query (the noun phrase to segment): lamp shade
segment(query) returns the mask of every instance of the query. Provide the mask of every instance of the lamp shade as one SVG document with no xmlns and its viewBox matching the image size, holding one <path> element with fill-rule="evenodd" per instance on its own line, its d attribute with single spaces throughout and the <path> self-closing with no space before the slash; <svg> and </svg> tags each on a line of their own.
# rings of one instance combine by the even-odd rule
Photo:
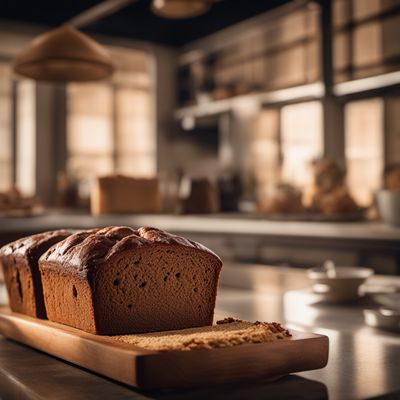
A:
<svg viewBox="0 0 400 400">
<path fill-rule="evenodd" d="M 41 81 L 91 81 L 103 79 L 109 77 L 113 72 L 114 66 L 106 49 L 86 35 L 78 31 L 73 27 L 68 25 L 64 25 L 60 27 L 40 35 L 33 40 L 16 58 L 14 62 L 14 71 L 18 74 Z"/>
<path fill-rule="evenodd" d="M 194 17 L 204 13 L 209 9 L 211 1 L 209 0 L 153 0 L 152 5 L 152 9 L 154 13 L 165 18 L 180 19 Z"/>
</svg>

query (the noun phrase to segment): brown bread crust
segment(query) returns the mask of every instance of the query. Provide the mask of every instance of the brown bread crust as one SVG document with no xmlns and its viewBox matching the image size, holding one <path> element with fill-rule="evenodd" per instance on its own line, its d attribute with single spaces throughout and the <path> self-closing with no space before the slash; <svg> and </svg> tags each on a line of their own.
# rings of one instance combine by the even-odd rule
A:
<svg viewBox="0 0 400 400">
<path fill-rule="evenodd" d="M 145 246 L 150 246 L 155 243 L 170 245 L 178 245 L 203 251 L 213 255 L 222 263 L 219 257 L 209 249 L 201 244 L 156 228 L 148 227 L 141 227 L 137 230 L 124 226 L 118 227 L 109 227 L 78 232 L 70 236 L 65 240 L 52 247 L 41 258 L 43 268 L 51 268 L 53 264 L 57 269 L 60 264 L 66 269 L 73 273 L 85 278 L 99 265 L 104 263 L 114 255 L 123 251 L 132 250 Z"/>
<path fill-rule="evenodd" d="M 154 228 L 142 227 L 137 230 L 127 227 L 109 227 L 76 233 L 54 246 L 40 258 L 39 263 L 48 318 L 53 321 L 73 326 L 91 333 L 102 334 L 117 334 L 177 329 L 206 325 L 211 325 L 213 316 L 218 279 L 222 263 L 218 256 L 204 246 L 190 240 Z"/>
<path fill-rule="evenodd" d="M 10 306 L 13 311 L 23 313 L 34 317 L 45 318 L 46 314 L 44 305 L 42 289 L 42 284 L 38 267 L 38 261 L 41 255 L 49 249 L 54 244 L 68 237 L 73 232 L 64 230 L 57 230 L 55 231 L 45 232 L 22 238 L 4 246 L 0 250 L 0 263 L 2 264 L 9 298 Z"/>
</svg>

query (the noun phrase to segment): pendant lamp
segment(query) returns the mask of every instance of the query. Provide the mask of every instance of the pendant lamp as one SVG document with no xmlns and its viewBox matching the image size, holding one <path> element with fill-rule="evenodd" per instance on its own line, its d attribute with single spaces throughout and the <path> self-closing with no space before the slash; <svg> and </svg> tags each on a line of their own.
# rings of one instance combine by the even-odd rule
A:
<svg viewBox="0 0 400 400">
<path fill-rule="evenodd" d="M 55 29 L 40 35 L 33 40 L 15 59 L 13 68 L 16 73 L 26 77 L 41 81 L 54 81 L 58 82 L 67 81 L 93 81 L 103 79 L 108 77 L 113 73 L 114 67 L 110 56 L 105 48 L 86 35 L 80 32 L 70 25 L 64 25 Z"/>
<path fill-rule="evenodd" d="M 162 17 L 174 19 L 179 19 L 195 17 L 204 13 L 208 10 L 211 4 L 211 0 L 153 0 L 152 5 L 152 11 L 156 14 Z"/>
</svg>

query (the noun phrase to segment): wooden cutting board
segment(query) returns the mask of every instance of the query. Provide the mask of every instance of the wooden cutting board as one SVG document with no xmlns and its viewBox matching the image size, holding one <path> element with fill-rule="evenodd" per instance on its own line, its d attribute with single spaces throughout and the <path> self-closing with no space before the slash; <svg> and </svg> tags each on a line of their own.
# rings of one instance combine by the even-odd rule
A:
<svg viewBox="0 0 400 400">
<path fill-rule="evenodd" d="M 327 336 L 293 331 L 291 338 L 268 343 L 240 345 L 232 347 L 203 350 L 158 352 L 147 350 L 127 344 L 118 342 L 110 338 L 90 334 L 71 327 L 14 313 L 7 308 L 0 308 L 0 333 L 7 337 L 67 361 L 123 383 L 140 388 L 171 388 L 210 385 L 224 383 L 265 379 L 301 371 L 322 368 L 327 364 L 329 343 Z"/>
</svg>

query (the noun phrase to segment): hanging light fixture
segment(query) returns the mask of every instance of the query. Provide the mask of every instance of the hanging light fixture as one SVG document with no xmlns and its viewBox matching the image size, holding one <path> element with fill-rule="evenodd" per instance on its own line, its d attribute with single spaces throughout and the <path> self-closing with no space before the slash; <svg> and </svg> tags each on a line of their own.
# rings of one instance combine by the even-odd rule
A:
<svg viewBox="0 0 400 400">
<path fill-rule="evenodd" d="M 110 57 L 106 49 L 86 35 L 78 31 L 73 27 L 69 25 L 64 25 L 60 27 L 40 35 L 33 40 L 15 59 L 13 68 L 16 73 L 36 80 L 45 81 L 91 81 L 103 79 L 108 77 L 113 73 L 114 67 Z"/>
<path fill-rule="evenodd" d="M 197 16 L 202 14 L 206 12 L 210 7 L 212 0 L 153 0 L 152 5 L 152 9 L 154 13 L 158 15 L 166 18 L 177 19 L 189 18 Z"/>
</svg>

